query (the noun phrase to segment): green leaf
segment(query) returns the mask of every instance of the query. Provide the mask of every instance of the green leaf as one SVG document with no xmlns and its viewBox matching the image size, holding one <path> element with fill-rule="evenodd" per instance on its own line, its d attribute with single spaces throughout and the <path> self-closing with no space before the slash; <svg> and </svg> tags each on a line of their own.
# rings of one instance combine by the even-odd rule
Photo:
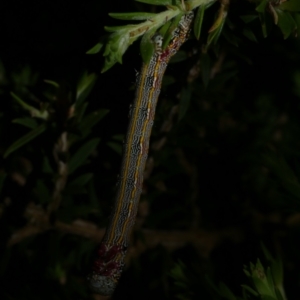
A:
<svg viewBox="0 0 300 300">
<path fill-rule="evenodd" d="M 34 129 L 19 139 L 15 142 L 8 148 L 4 154 L 4 158 L 5 158 L 11 153 L 15 151 L 19 148 L 26 144 L 32 140 L 45 131 L 47 125 L 43 124 L 38 127 Z"/>
<path fill-rule="evenodd" d="M 292 32 L 296 29 L 297 26 L 291 15 L 287 12 L 283 12 L 282 10 L 276 9 L 275 9 L 278 15 L 278 22 L 277 24 L 278 26 L 281 30 L 284 36 L 284 39 L 288 38 Z"/>
<path fill-rule="evenodd" d="M 140 46 L 140 50 L 142 58 L 144 62 L 144 63 L 148 64 L 155 50 L 155 46 L 153 40 L 152 40 L 154 33 L 155 35 L 156 28 L 152 28 L 152 29 L 146 32 L 143 36 L 141 40 Z"/>
<path fill-rule="evenodd" d="M 113 32 L 111 33 L 118 32 L 124 32 L 129 30 L 130 29 L 135 28 L 135 25 L 123 25 L 119 26 L 105 26 L 104 29 L 108 32 Z"/>
<path fill-rule="evenodd" d="M 83 118 L 79 125 L 79 129 L 82 131 L 83 135 L 84 136 L 85 136 L 90 132 L 91 128 L 95 126 L 101 119 L 103 119 L 106 114 L 108 114 L 109 110 L 105 109 L 101 109 L 97 111 L 95 111 L 93 112 Z"/>
<path fill-rule="evenodd" d="M 162 49 L 167 49 L 165 48 L 169 45 L 170 41 L 173 37 L 173 33 L 176 28 L 177 28 L 180 21 L 183 15 L 183 13 L 179 13 L 171 22 L 171 23 L 168 29 L 163 37 L 163 42 Z"/>
<path fill-rule="evenodd" d="M 282 10 L 285 10 L 293 12 L 299 12 L 300 10 L 300 1 L 298 0 L 288 0 L 290 1 L 283 2 L 278 8 Z"/>
<path fill-rule="evenodd" d="M 87 201 L 89 201 L 90 205 L 90 207 L 93 207 L 93 210 L 89 212 L 91 213 L 95 213 L 100 215 L 103 216 L 103 213 L 99 211 L 98 210 L 100 206 L 99 204 L 99 200 L 96 191 L 96 186 L 95 182 L 94 177 L 88 182 L 87 189 L 88 193 L 89 197 L 88 197 Z"/>
<path fill-rule="evenodd" d="M 186 268 L 185 264 L 181 261 L 180 260 L 176 263 L 175 263 L 170 272 L 170 276 L 175 280 L 175 283 L 177 286 L 186 287 L 189 280 L 187 277 L 186 273 L 185 275 Z"/>
<path fill-rule="evenodd" d="M 170 25 L 171 27 L 171 21 L 166 22 L 161 28 L 160 28 L 158 32 L 164 37 L 167 33 L 167 30 L 168 32 Z"/>
<path fill-rule="evenodd" d="M 96 74 L 93 73 L 91 74 L 84 73 L 79 83 L 78 82 L 76 97 L 76 105 L 79 105 L 84 101 L 91 91 L 95 83 L 97 78 Z"/>
<path fill-rule="evenodd" d="M 155 13 L 141 12 L 131 12 L 129 13 L 109 13 L 109 16 L 116 19 L 125 20 L 147 20 L 156 15 Z"/>
<path fill-rule="evenodd" d="M 49 84 L 55 87 L 55 88 L 59 88 L 60 87 L 58 83 L 54 81 L 50 80 L 43 80 L 44 82 Z"/>
<path fill-rule="evenodd" d="M 197 40 L 201 39 L 200 38 L 201 31 L 202 27 L 203 20 L 204 18 L 204 14 L 206 7 L 205 5 L 202 5 L 198 8 L 197 13 L 194 22 L 194 33 Z"/>
<path fill-rule="evenodd" d="M 260 13 L 259 12 L 259 16 L 262 28 L 263 36 L 265 39 L 268 35 L 267 24 L 266 13 L 264 12 Z"/>
<path fill-rule="evenodd" d="M 45 185 L 44 180 L 40 179 L 38 179 L 36 184 L 35 191 L 40 202 L 40 204 L 46 204 L 50 203 L 51 199 L 51 196 L 48 187 Z"/>
<path fill-rule="evenodd" d="M 191 95 L 192 91 L 190 83 L 188 86 L 183 88 L 180 95 L 180 99 L 179 116 L 179 120 L 181 120 L 185 115 L 190 105 Z"/>
<path fill-rule="evenodd" d="M 174 56 L 172 56 L 170 61 L 169 64 L 177 63 L 182 61 L 186 60 L 188 56 L 186 52 L 184 51 L 179 50 Z M 163 81 L 165 82 L 164 80 L 166 78 L 163 78 Z M 165 85 L 165 84 L 164 82 L 164 87 Z"/>
<path fill-rule="evenodd" d="M 30 105 L 26 103 L 20 98 L 17 95 L 12 92 L 10 92 L 10 94 L 24 109 L 29 111 L 32 117 L 35 117 L 40 118 L 45 120 L 48 119 L 49 115 L 47 111 L 45 109 L 44 111 L 40 110 L 37 109 Z"/>
<path fill-rule="evenodd" d="M 218 14 L 212 26 L 209 30 L 209 35 L 208 35 L 206 48 L 209 47 L 211 43 L 217 44 L 216 43 L 221 33 L 226 20 L 227 15 L 228 11 L 228 9 L 226 6 L 225 8 L 221 7 L 218 12 Z"/>
<path fill-rule="evenodd" d="M 287 163 L 283 156 L 278 153 L 272 152 L 274 151 L 269 151 L 269 152 L 264 155 L 263 154 L 264 163 L 267 167 L 271 169 L 278 178 L 283 187 L 297 198 L 300 198 L 300 184 L 298 180 L 293 171 Z"/>
<path fill-rule="evenodd" d="M 54 172 L 52 166 L 50 164 L 49 159 L 47 155 L 42 156 L 45 158 L 43 158 L 42 169 L 43 173 L 50 174 L 54 174 Z"/>
<path fill-rule="evenodd" d="M 261 1 L 259 5 L 256 7 L 256 11 L 262 13 L 264 13 L 266 9 L 266 7 L 269 1 L 268 0 L 264 0 L 262 1 Z"/>
<path fill-rule="evenodd" d="M 122 57 L 125 52 L 130 45 L 140 37 L 142 37 L 146 32 L 155 28 L 157 29 L 162 26 L 167 22 L 177 16 L 181 11 L 181 9 L 175 6 L 168 6 L 168 10 L 163 11 L 154 15 L 151 20 L 147 20 L 139 24 L 113 27 L 106 27 L 107 31 L 108 30 L 114 33 L 108 37 L 108 41 L 106 43 L 104 54 L 105 59 L 104 66 L 102 70 L 102 73 L 106 71 L 111 68 L 114 64 L 118 63 L 122 63 Z"/>
<path fill-rule="evenodd" d="M 12 122 L 12 123 L 19 124 L 32 129 L 36 128 L 38 125 L 37 121 L 35 119 L 28 117 L 25 117 L 23 118 L 14 119 Z"/>
<path fill-rule="evenodd" d="M 73 173 L 77 168 L 83 164 L 88 157 L 97 146 L 100 141 L 100 138 L 94 138 L 86 143 L 78 149 L 76 153 L 72 156 L 69 162 L 69 174 Z"/>
<path fill-rule="evenodd" d="M 227 30 L 227 28 L 224 28 L 222 32 L 223 36 L 228 42 L 236 47 L 238 47 L 240 43 L 240 39 L 234 34 L 233 34 L 231 30 Z"/>
<path fill-rule="evenodd" d="M 259 295 L 255 290 L 250 287 L 246 285 L 241 285 L 243 288 L 255 296 L 258 297 Z"/>
<path fill-rule="evenodd" d="M 85 53 L 88 54 L 95 54 L 99 52 L 100 52 L 100 51 L 102 48 L 104 44 L 103 42 L 100 42 L 98 43 Z"/>
<path fill-rule="evenodd" d="M 271 263 L 271 266 L 272 278 L 274 282 L 275 288 L 275 293 L 277 297 L 277 300 L 283 300 L 284 291 L 283 284 L 283 264 L 281 259 L 279 258 L 275 259 L 264 245 L 265 244 L 261 243 L 261 246 L 265 256 L 269 263 Z"/>
<path fill-rule="evenodd" d="M 262 242 L 261 245 L 261 246 L 265 256 L 268 261 L 270 262 L 274 261 L 274 259 L 270 252 L 269 251 Z"/>
<path fill-rule="evenodd" d="M 173 0 L 172 3 L 174 5 L 178 7 L 181 7 L 182 2 L 181 1 L 183 0 Z"/>
<path fill-rule="evenodd" d="M 102 73 L 106 71 L 112 67 L 116 62 L 122 63 L 122 57 L 125 52 L 133 40 L 129 38 L 129 34 L 128 33 L 126 34 L 122 32 L 118 33 L 112 34 L 110 40 L 107 42 L 105 50 L 103 56 L 105 56 L 106 57 L 103 69 L 101 71 Z"/>
<path fill-rule="evenodd" d="M 261 297 L 262 300 L 278 300 L 275 296 L 263 295 Z"/>
<path fill-rule="evenodd" d="M 239 17 L 247 24 L 258 18 L 258 16 L 256 15 L 244 15 Z"/>
<path fill-rule="evenodd" d="M 242 33 L 244 33 L 242 34 L 250 40 L 254 42 L 258 42 L 255 35 L 254 35 L 253 31 L 248 28 L 245 28 Z"/>
<path fill-rule="evenodd" d="M 207 87 L 210 80 L 211 68 L 211 61 L 209 55 L 203 53 L 201 56 L 200 67 L 201 65 L 201 73 L 203 82 L 205 87 Z"/>
<path fill-rule="evenodd" d="M 93 177 L 93 173 L 87 173 L 85 174 L 84 174 L 78 177 L 74 180 L 68 184 L 67 188 L 78 187 L 82 187 L 86 185 Z"/>
<path fill-rule="evenodd" d="M 236 300 L 236 298 L 230 289 L 229 289 L 222 281 L 219 285 L 220 294 L 225 298 L 229 300 Z"/>
<path fill-rule="evenodd" d="M 205 278 L 208 284 L 214 291 L 216 293 L 219 295 L 220 295 L 219 291 L 216 285 L 215 284 L 208 275 L 205 275 Z"/>
<path fill-rule="evenodd" d="M 107 145 L 117 153 L 120 155 L 122 154 L 122 144 L 115 142 L 108 142 Z"/>
<path fill-rule="evenodd" d="M 81 123 L 81 121 L 86 111 L 87 107 L 89 103 L 87 102 L 86 102 L 81 105 L 76 105 L 76 120 L 80 125 Z"/>
<path fill-rule="evenodd" d="M 124 138 L 124 134 L 115 134 L 117 135 L 113 135 L 112 138 L 114 140 L 121 142 L 123 142 Z"/>
<path fill-rule="evenodd" d="M 282 293 L 276 286 L 275 288 L 276 300 L 286 300 L 283 296 L 283 294 L 285 294 L 283 289 L 282 288 Z"/>
<path fill-rule="evenodd" d="M 162 6 L 172 5 L 172 0 L 135 0 L 135 1 L 144 3 L 152 5 L 164 5 Z"/>
</svg>

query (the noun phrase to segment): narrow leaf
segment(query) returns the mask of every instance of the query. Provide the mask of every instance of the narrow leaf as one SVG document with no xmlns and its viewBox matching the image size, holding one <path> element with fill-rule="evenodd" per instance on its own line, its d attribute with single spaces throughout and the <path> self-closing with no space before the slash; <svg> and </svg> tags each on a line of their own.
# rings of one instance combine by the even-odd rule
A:
<svg viewBox="0 0 300 300">
<path fill-rule="evenodd" d="M 8 155 L 16 150 L 29 142 L 45 131 L 47 125 L 43 124 L 38 127 L 34 129 L 19 139 L 15 142 L 8 148 L 4 154 L 4 158 L 6 158 Z"/>
<path fill-rule="evenodd" d="M 260 23 L 261 21 L 262 30 L 264 38 L 266 38 L 268 35 L 267 24 L 266 19 L 266 15 L 264 11 L 263 13 L 259 13 Z"/>
<path fill-rule="evenodd" d="M 44 80 L 44 82 L 49 84 L 55 87 L 55 88 L 59 88 L 60 87 L 58 83 L 54 81 L 50 80 Z"/>
<path fill-rule="evenodd" d="M 48 174 L 53 174 L 54 172 L 54 171 L 51 165 L 50 164 L 48 156 L 46 154 L 42 157 L 44 157 L 42 164 L 42 169 L 43 173 Z"/>
<path fill-rule="evenodd" d="M 76 100 L 76 104 L 79 105 L 84 101 L 91 91 L 95 83 L 97 78 L 96 74 L 93 73 L 88 75 L 86 72 L 82 77 L 77 87 Z"/>
<path fill-rule="evenodd" d="M 81 105 L 76 105 L 76 120 L 80 125 L 81 123 L 81 121 L 84 115 L 88 105 L 88 102 L 86 102 Z"/>
<path fill-rule="evenodd" d="M 278 26 L 281 30 L 284 36 L 284 39 L 288 38 L 292 32 L 293 32 L 296 27 L 296 23 L 288 12 L 284 12 L 278 9 L 276 9 L 276 11 L 278 15 L 278 22 L 277 24 Z"/>
<path fill-rule="evenodd" d="M 129 13 L 109 13 L 109 17 L 110 16 L 113 18 L 123 20 L 139 20 L 137 21 L 147 20 L 152 19 L 150 18 L 156 15 L 155 13 L 141 12 L 131 12 Z"/>
<path fill-rule="evenodd" d="M 146 32 L 143 36 L 141 40 L 140 46 L 140 50 L 143 61 L 147 64 L 150 60 L 155 50 L 155 46 L 153 41 L 152 39 L 154 34 L 156 30 L 156 28 L 152 28 L 152 29 Z"/>
<path fill-rule="evenodd" d="M 213 41 L 215 45 L 221 33 L 226 20 L 227 15 L 228 11 L 228 6 L 221 6 L 218 12 L 218 14 L 212 26 L 209 30 L 209 34 L 207 40 L 207 48 Z"/>
<path fill-rule="evenodd" d="M 250 287 L 246 285 L 241 285 L 242 287 L 243 288 L 252 294 L 257 297 L 258 296 L 260 295 L 255 291 L 255 290 Z"/>
<path fill-rule="evenodd" d="M 134 40 L 135 39 L 130 38 L 128 33 L 120 32 L 121 33 L 116 33 L 112 35 L 111 34 L 111 38 L 106 45 L 105 51 L 102 55 L 106 57 L 103 69 L 101 71 L 102 73 L 106 71 L 112 67 L 116 62 L 122 63 L 122 57 L 125 52 L 129 46 Z"/>
<path fill-rule="evenodd" d="M 69 162 L 69 174 L 73 173 L 78 167 L 82 165 L 91 153 L 97 146 L 100 141 L 100 139 L 98 138 L 96 138 L 89 141 L 81 147 L 78 150 L 71 158 Z"/>
<path fill-rule="evenodd" d="M 166 6 L 168 5 L 172 5 L 172 0 L 135 0 L 135 1 L 144 3 L 154 5 L 162 5 Z"/>
<path fill-rule="evenodd" d="M 264 0 L 262 1 L 261 1 L 259 5 L 256 7 L 256 11 L 262 13 L 264 13 L 266 9 L 267 3 L 268 5 L 268 0 Z"/>
<path fill-rule="evenodd" d="M 34 190 L 37 195 L 38 200 L 39 198 L 40 204 L 46 204 L 50 203 L 51 199 L 50 192 L 48 188 L 44 182 L 44 181 L 40 179 L 38 180 L 37 181 L 36 186 Z"/>
<path fill-rule="evenodd" d="M 187 85 L 189 86 L 183 88 L 181 92 L 180 99 L 179 117 L 179 121 L 180 120 L 185 116 L 188 109 L 190 105 L 191 95 L 192 90 L 191 89 L 191 85 Z"/>
<path fill-rule="evenodd" d="M 208 275 L 205 275 L 205 278 L 207 282 L 211 289 L 212 288 L 218 295 L 222 296 L 221 295 L 218 288 L 215 284 L 210 278 Z"/>
<path fill-rule="evenodd" d="M 108 32 L 114 32 L 127 31 L 133 28 L 135 28 L 135 25 L 123 25 L 121 26 L 105 26 L 104 29 Z"/>
<path fill-rule="evenodd" d="M 226 30 L 226 29 L 225 27 L 222 31 L 222 34 L 223 36 L 228 42 L 236 47 L 238 47 L 240 42 L 240 39 L 234 34 L 233 34 L 231 30 Z"/>
<path fill-rule="evenodd" d="M 169 64 L 177 63 L 182 61 L 186 60 L 188 56 L 186 55 L 188 54 L 184 51 L 179 50 L 174 56 L 172 56 L 170 61 Z M 164 83 L 164 87 L 165 85 L 165 75 L 163 81 Z"/>
<path fill-rule="evenodd" d="M 163 37 L 167 34 L 167 30 L 168 32 L 170 25 L 171 27 L 171 21 L 169 21 L 165 23 L 159 30 L 159 35 L 160 33 Z"/>
<path fill-rule="evenodd" d="M 107 145 L 117 153 L 120 155 L 122 154 L 122 145 L 120 143 L 112 142 L 108 142 Z"/>
<path fill-rule="evenodd" d="M 12 123 L 19 124 L 32 129 L 36 128 L 38 125 L 37 121 L 35 119 L 28 117 L 25 117 L 23 118 L 14 119 L 12 122 Z"/>
<path fill-rule="evenodd" d="M 256 15 L 244 15 L 239 17 L 247 24 L 258 18 L 258 16 Z"/>
<path fill-rule="evenodd" d="M 114 140 L 118 141 L 123 142 L 124 138 L 124 134 L 115 134 L 117 135 L 113 135 L 112 138 Z"/>
<path fill-rule="evenodd" d="M 200 38 L 202 26 L 204 15 L 204 14 L 206 7 L 205 5 L 202 5 L 198 8 L 197 13 L 194 22 L 194 33 L 197 40 L 201 39 Z"/>
<path fill-rule="evenodd" d="M 102 119 L 103 119 L 105 115 L 110 111 L 106 109 L 101 109 L 97 111 L 95 111 L 93 112 L 83 118 L 79 125 L 80 130 L 83 132 L 83 135 L 87 135 L 91 129 L 93 127 Z"/>
<path fill-rule="evenodd" d="M 30 105 L 25 102 L 15 94 L 12 92 L 10 92 L 10 95 L 26 110 L 30 112 L 31 116 L 43 119 L 47 119 L 49 115 L 47 111 L 45 109 L 44 111 L 40 110 L 37 109 Z"/>
<path fill-rule="evenodd" d="M 278 7 L 279 9 L 293 12 L 299 12 L 300 10 L 300 1 L 298 0 L 290 0 L 285 2 L 284 2 Z"/>
<path fill-rule="evenodd" d="M 171 22 L 171 24 L 166 32 L 166 33 L 163 37 L 163 42 L 162 49 L 167 49 L 165 48 L 169 45 L 170 41 L 173 37 L 173 33 L 178 26 L 179 23 L 183 15 L 183 13 L 179 13 Z"/>
<path fill-rule="evenodd" d="M 85 53 L 88 54 L 95 54 L 99 52 L 100 52 L 101 48 L 103 47 L 103 43 L 100 42 L 98 43 Z"/>
<path fill-rule="evenodd" d="M 285 294 L 284 291 L 283 287 L 281 291 L 280 290 L 280 289 L 276 287 L 275 286 L 275 290 L 276 300 L 283 300 L 287 299 L 283 296 Z"/>
<path fill-rule="evenodd" d="M 82 187 L 86 185 L 93 177 L 93 173 L 87 173 L 85 174 L 84 174 L 78 177 L 70 183 L 68 184 L 67 188 L 78 187 Z"/>
<path fill-rule="evenodd" d="M 228 287 L 227 285 L 222 282 L 219 284 L 219 288 L 220 292 L 224 298 L 228 299 L 229 300 L 236 300 L 236 298 L 232 292 Z"/>
<path fill-rule="evenodd" d="M 211 62 L 210 58 L 208 54 L 202 54 L 200 63 L 201 69 L 201 73 L 203 82 L 205 87 L 207 87 L 210 79 L 211 69 Z"/>
<path fill-rule="evenodd" d="M 254 42 L 258 42 L 255 35 L 254 35 L 253 31 L 247 28 L 246 27 L 243 31 L 243 35 L 249 39 L 250 40 Z"/>
</svg>

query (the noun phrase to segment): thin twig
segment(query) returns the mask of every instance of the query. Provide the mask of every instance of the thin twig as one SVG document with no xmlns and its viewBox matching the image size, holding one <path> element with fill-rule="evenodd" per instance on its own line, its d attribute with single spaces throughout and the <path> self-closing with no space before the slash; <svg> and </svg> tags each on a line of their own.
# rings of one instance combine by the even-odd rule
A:
<svg viewBox="0 0 300 300">
<path fill-rule="evenodd" d="M 198 251 L 201 256 L 208 257 L 211 251 L 224 239 L 230 239 L 236 242 L 243 240 L 243 234 L 241 229 L 231 228 L 215 231 L 195 230 L 182 231 L 156 230 L 150 230 L 144 229 L 139 231 L 143 238 L 133 242 L 129 250 L 129 260 L 134 257 L 138 256 L 147 249 L 160 245 L 164 246 L 167 250 L 172 251 L 183 247 L 188 244 L 192 244 Z M 55 230 L 66 233 L 77 235 L 97 242 L 101 241 L 105 232 L 105 228 L 98 228 L 93 223 L 79 219 L 76 220 L 69 224 L 56 220 L 54 224 L 50 224 L 47 215 L 42 208 L 37 207 L 35 204 L 31 203 L 25 210 L 25 216 L 28 220 L 28 224 L 23 228 L 14 233 L 6 245 L 10 247 L 22 241 L 27 238 L 44 232 L 50 230 Z"/>
</svg>

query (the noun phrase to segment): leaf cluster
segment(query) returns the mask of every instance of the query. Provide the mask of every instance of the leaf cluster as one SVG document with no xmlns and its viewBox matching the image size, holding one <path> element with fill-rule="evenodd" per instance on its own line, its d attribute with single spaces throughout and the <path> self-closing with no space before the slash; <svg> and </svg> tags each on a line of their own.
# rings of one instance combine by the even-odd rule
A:
<svg viewBox="0 0 300 300">
<path fill-rule="evenodd" d="M 184 2 L 168 0 L 144 0 L 139 2 L 155 5 L 165 6 L 167 10 L 157 13 L 142 12 L 114 13 L 109 14 L 112 18 L 128 21 L 145 21 L 143 23 L 109 27 L 105 27 L 106 31 L 111 32 L 108 36 L 102 37 L 100 42 L 86 53 L 93 54 L 97 53 L 104 47 L 103 56 L 106 58 L 102 72 L 104 72 L 111 68 L 115 63 L 122 63 L 122 57 L 132 43 L 142 36 L 141 45 L 141 52 L 144 62 L 148 62 L 153 52 L 153 47 L 151 38 L 158 29 L 163 36 L 165 48 L 172 37 L 172 33 L 174 29 L 178 25 L 181 15 L 188 11 L 197 9 L 193 30 L 196 39 L 200 39 L 203 28 L 203 22 L 205 18 L 205 11 L 217 1 L 215 0 L 192 0 Z M 299 2 L 295 0 L 284 1 L 280 0 L 261 0 L 256 2 L 256 7 L 252 6 L 252 11 L 239 17 L 247 24 L 258 18 L 260 20 L 263 36 L 267 37 L 273 23 L 279 27 L 285 39 L 292 34 L 297 35 L 300 19 L 298 12 L 300 11 Z M 235 26 L 227 17 L 228 13 L 230 9 L 231 1 L 227 0 L 221 0 L 219 6 L 216 10 L 214 19 L 209 21 L 211 24 L 208 30 L 206 42 L 204 44 L 206 50 L 212 45 L 216 45 L 222 32 L 224 31 L 224 37 L 237 46 L 235 34 L 223 30 L 226 23 L 231 31 Z M 256 35 L 250 27 L 246 26 L 243 30 L 243 35 L 251 41 L 257 42 Z M 273 17 L 273 22 L 269 19 Z"/>
</svg>

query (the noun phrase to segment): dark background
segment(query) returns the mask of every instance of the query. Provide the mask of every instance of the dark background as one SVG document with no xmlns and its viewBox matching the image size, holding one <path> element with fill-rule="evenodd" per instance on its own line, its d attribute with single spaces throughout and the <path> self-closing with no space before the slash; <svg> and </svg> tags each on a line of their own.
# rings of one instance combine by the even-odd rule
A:
<svg viewBox="0 0 300 300">
<path fill-rule="evenodd" d="M 215 283 L 224 281 L 237 295 L 241 295 L 240 285 L 248 282 L 242 267 L 259 258 L 266 264 L 260 243 L 263 242 L 272 253 L 281 257 L 284 264 L 284 282 L 288 299 L 297 299 L 300 284 L 299 263 L 300 196 L 298 180 L 300 173 L 299 149 L 300 43 L 295 36 L 285 40 L 275 25 L 269 38 L 263 39 L 258 19 L 251 25 L 259 43 L 248 41 L 241 33 L 243 24 L 238 16 L 255 12 L 253 6 L 243 1 L 233 3 L 228 18 L 234 26 L 225 26 L 227 37 L 221 36 L 218 45 L 205 53 L 201 51 L 205 36 L 198 42 L 192 37 L 183 47 L 186 59 L 169 65 L 160 96 L 149 155 L 153 164 L 149 164 L 136 227 L 126 269 L 115 294 L 114 299 L 173 299 L 181 293 L 188 299 L 214 299 L 204 277 L 208 275 Z M 1 113 L 0 150 L 3 155 L 8 146 L 27 132 L 28 128 L 12 123 L 12 119 L 29 115 L 12 98 L 8 92 L 13 91 L 29 104 L 36 105 L 28 95 L 35 95 L 41 102 L 45 102 L 44 91 L 48 88 L 43 79 L 57 81 L 71 96 L 84 71 L 97 73 L 98 79 L 88 98 L 88 113 L 101 109 L 108 109 L 109 113 L 95 126 L 87 139 L 80 140 L 68 149 L 70 157 L 88 139 L 100 137 L 101 141 L 83 166 L 68 178 L 68 183 L 87 172 L 94 176 L 81 191 L 63 191 L 61 205 L 47 223 L 30 219 L 27 213 L 29 204 L 43 210 L 51 199 L 38 189 L 43 181 L 50 195 L 58 174 L 45 173 L 42 164 L 47 155 L 52 165 L 51 151 L 61 129 L 55 116 L 49 123 L 51 129 L 5 158 L 1 158 L 0 173 L 4 180 L 1 192 L 0 237 L 0 299 L 102 299 L 88 291 L 86 280 L 97 244 L 100 240 L 109 214 L 121 158 L 120 151 L 128 120 L 128 108 L 134 96 L 135 73 L 141 66 L 138 43 L 131 46 L 123 58 L 123 64 L 115 66 L 104 74 L 99 74 L 104 61 L 101 55 L 86 55 L 85 52 L 95 45 L 104 33 L 104 25 L 120 24 L 107 16 L 109 12 L 158 10 L 132 1 L 86 1 L 79 3 L 72 1 L 7 1 L 0 4 L 0 62 L 4 65 L 0 70 Z M 178 289 L 170 273 L 179 260 L 186 265 L 187 288 Z M 204 26 L 204 33 L 209 29 L 218 6 L 214 5 L 207 13 Z M 37 232 L 27 234 L 26 229 L 31 221 Z M 21 239 L 10 245 L 10 240 L 17 231 Z M 68 224 L 69 228 L 56 226 L 58 221 Z M 82 224 L 83 234 L 73 223 Z M 233 37 L 237 38 L 238 46 L 232 44 Z M 167 119 L 168 131 L 162 128 Z"/>
</svg>

